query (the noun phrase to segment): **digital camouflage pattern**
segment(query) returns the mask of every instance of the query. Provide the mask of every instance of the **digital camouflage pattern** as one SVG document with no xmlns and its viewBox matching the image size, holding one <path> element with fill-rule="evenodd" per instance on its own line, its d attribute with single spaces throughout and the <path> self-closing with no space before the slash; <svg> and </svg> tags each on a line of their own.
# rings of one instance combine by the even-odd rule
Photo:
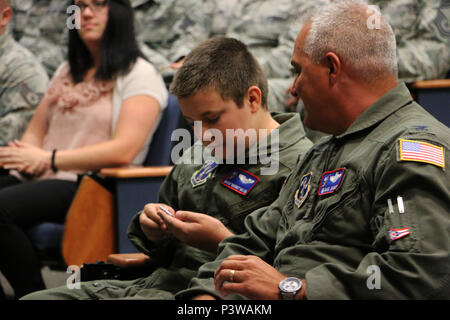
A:
<svg viewBox="0 0 450 320">
<path fill-rule="evenodd" d="M 47 72 L 48 76 L 51 77 L 59 65 L 67 59 L 67 43 L 68 39 L 67 20 L 68 16 L 67 11 L 70 2 L 66 0 L 11 0 L 11 6 L 13 10 L 13 16 L 10 25 L 10 30 L 14 38 L 22 45 L 32 52 L 43 66 Z"/>
<path fill-rule="evenodd" d="M 162 74 L 165 78 L 170 77 L 175 71 L 171 69 L 170 64 L 185 56 L 194 48 L 203 41 L 208 39 L 214 5 L 212 0 L 131 0 L 135 13 L 135 18 L 136 32 L 139 42 L 143 44 L 142 49 L 144 53 Z"/>
<path fill-rule="evenodd" d="M 16 139 L 20 139 L 29 122 L 48 85 L 49 80 L 45 71 L 32 54 L 26 49 L 17 43 L 7 31 L 0 38 L 0 145 L 5 145 L 10 141 Z"/>
<path fill-rule="evenodd" d="M 299 29 L 295 23 L 296 17 L 304 15 L 310 9 L 325 4 L 330 0 L 313 1 L 309 0 L 229 0 L 225 1 L 213 0 L 131 0 L 135 13 L 136 31 L 144 52 L 162 74 L 174 75 L 170 63 L 185 55 L 194 47 L 211 36 L 220 34 L 235 37 L 247 44 L 260 62 L 274 92 L 269 97 L 269 101 L 273 101 L 275 109 L 282 108 L 287 96 L 283 87 L 291 81 L 271 80 L 289 78 L 289 60 L 295 37 Z M 450 0 L 368 0 L 370 4 L 378 5 L 394 29 L 398 43 L 399 75 L 401 80 L 411 82 L 426 79 L 444 78 L 450 67 Z M 66 25 L 68 0 L 10 0 L 14 13 L 11 28 L 14 38 L 36 55 L 50 76 L 65 59 L 67 38 Z M 289 36 L 290 28 L 294 29 L 294 39 Z"/>
<path fill-rule="evenodd" d="M 235 0 L 225 1 L 215 0 L 215 8 L 211 35 L 222 35 L 238 39 L 247 45 L 260 64 L 269 82 L 268 106 L 270 111 L 286 111 L 285 103 L 289 96 L 286 90 L 292 82 L 290 70 L 290 60 L 296 36 L 299 29 L 298 20 L 322 4 L 326 4 L 329 0 Z M 295 26 L 295 35 L 291 35 L 292 26 Z"/>
<path fill-rule="evenodd" d="M 438 79 L 445 78 L 450 69 L 450 0 L 432 0 L 428 1 L 414 0 L 368 0 L 369 4 L 376 5 L 392 27 L 396 37 L 399 75 L 399 80 L 409 83 L 421 80 Z M 272 82 L 277 88 L 272 91 L 272 104 L 277 103 L 281 106 L 288 96 L 283 94 L 282 89 L 286 89 L 292 82 L 294 78 L 287 80 L 278 79 Z M 293 23 L 286 34 L 282 37 L 282 41 L 292 48 L 296 37 L 301 28 L 302 23 Z M 330 0 L 325 0 L 316 5 L 316 10 L 320 10 L 320 5 L 328 4 Z M 298 112 L 302 110 L 301 101 L 297 107 Z M 306 1 L 309 5 L 312 1 Z"/>
<path fill-rule="evenodd" d="M 413 0 L 397 0 L 393 1 L 383 0 L 371 0 L 369 3 L 379 6 L 381 12 L 391 25 L 396 36 L 398 53 L 399 77 L 402 81 L 409 82 L 430 79 L 439 79 L 444 78 L 450 69 L 450 0 L 429 0 L 425 1 Z"/>
</svg>

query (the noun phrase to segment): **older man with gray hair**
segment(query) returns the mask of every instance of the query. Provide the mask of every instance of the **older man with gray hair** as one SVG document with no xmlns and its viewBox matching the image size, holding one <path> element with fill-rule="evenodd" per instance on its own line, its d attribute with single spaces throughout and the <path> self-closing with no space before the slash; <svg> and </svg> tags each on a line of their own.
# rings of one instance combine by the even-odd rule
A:
<svg viewBox="0 0 450 320">
<path fill-rule="evenodd" d="M 275 299 L 450 299 L 450 175 L 449 170 L 450 130 L 413 101 L 404 83 L 398 83 L 395 39 L 392 29 L 383 17 L 363 2 L 344 0 L 334 2 L 318 11 L 302 29 L 297 37 L 291 63 L 297 74 L 290 93 L 302 98 L 305 104 L 305 124 L 310 127 L 331 134 L 317 142 L 301 160 L 288 178 L 276 201 L 270 206 L 256 210 L 245 219 L 246 233 L 226 239 L 220 243 L 216 260 L 202 266 L 188 289 L 178 293 L 178 299 L 218 299 L 222 298 Z"/>
</svg>

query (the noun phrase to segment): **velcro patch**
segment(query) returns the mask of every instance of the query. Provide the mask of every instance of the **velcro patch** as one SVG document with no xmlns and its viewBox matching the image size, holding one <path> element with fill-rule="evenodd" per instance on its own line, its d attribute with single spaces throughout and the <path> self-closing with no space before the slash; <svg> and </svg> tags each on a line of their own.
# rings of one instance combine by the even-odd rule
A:
<svg viewBox="0 0 450 320">
<path fill-rule="evenodd" d="M 245 170 L 237 168 L 231 171 L 224 179 L 221 184 L 230 189 L 242 195 L 247 195 L 251 190 L 259 181 L 259 177 L 256 176 Z"/>
<path fill-rule="evenodd" d="M 399 153 L 401 161 L 411 161 L 422 162 L 432 164 L 440 167 L 445 168 L 445 164 L 444 149 L 441 147 L 432 144 L 419 141 L 399 139 Z"/>
<path fill-rule="evenodd" d="M 409 228 L 404 228 L 400 229 L 389 229 L 389 237 L 391 241 L 394 241 L 404 237 L 410 234 Z"/>
<path fill-rule="evenodd" d="M 212 172 L 218 165 L 216 162 L 212 161 L 206 161 L 202 167 L 198 170 L 194 172 L 191 178 L 191 183 L 194 188 L 205 183 L 210 176 L 211 176 Z"/>
<path fill-rule="evenodd" d="M 332 193 L 336 191 L 340 184 L 344 175 L 345 169 L 346 168 L 341 168 L 336 170 L 325 172 L 323 173 L 320 184 L 319 185 L 318 194 L 319 196 Z"/>
<path fill-rule="evenodd" d="M 299 189 L 295 192 L 294 198 L 294 202 L 299 209 L 303 203 L 306 199 L 310 190 L 311 186 L 311 182 L 312 172 L 310 172 L 302 177 Z"/>
</svg>

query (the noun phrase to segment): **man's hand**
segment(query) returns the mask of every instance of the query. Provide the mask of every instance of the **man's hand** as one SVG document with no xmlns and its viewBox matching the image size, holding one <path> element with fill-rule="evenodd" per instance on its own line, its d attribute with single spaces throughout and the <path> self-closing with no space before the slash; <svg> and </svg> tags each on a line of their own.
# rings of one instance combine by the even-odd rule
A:
<svg viewBox="0 0 450 320">
<path fill-rule="evenodd" d="M 150 203 L 145 206 L 139 217 L 141 229 L 145 235 L 149 240 L 153 242 L 158 243 L 162 241 L 169 236 L 169 233 L 166 225 L 159 215 L 158 212 L 165 214 L 159 207 L 162 206 L 174 214 L 174 210 L 168 206 L 164 204 L 160 204 Z"/>
<path fill-rule="evenodd" d="M 193 298 L 192 300 L 216 300 L 213 296 L 206 294 L 202 294 L 204 295 L 199 295 Z"/>
<path fill-rule="evenodd" d="M 224 297 L 230 294 L 240 294 L 248 299 L 261 300 L 275 300 L 280 299 L 278 284 L 287 277 L 258 257 L 254 256 L 234 255 L 224 260 L 215 272 L 214 281 L 216 290 Z"/>
<path fill-rule="evenodd" d="M 159 213 L 160 218 L 162 219 L 170 232 L 181 241 L 197 248 L 215 253 L 218 245 L 223 239 L 233 235 L 219 220 L 206 214 L 186 211 L 176 211 L 174 218 L 162 212 Z"/>
</svg>

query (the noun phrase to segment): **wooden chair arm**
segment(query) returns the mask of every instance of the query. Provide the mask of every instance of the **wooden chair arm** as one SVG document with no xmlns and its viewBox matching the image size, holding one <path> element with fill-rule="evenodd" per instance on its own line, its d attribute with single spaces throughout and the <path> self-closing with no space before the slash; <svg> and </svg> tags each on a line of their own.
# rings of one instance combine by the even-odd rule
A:
<svg viewBox="0 0 450 320">
<path fill-rule="evenodd" d="M 155 177 L 163 177 L 167 176 L 170 172 L 174 166 L 155 166 L 153 167 L 134 167 L 112 168 L 104 168 L 100 170 L 99 174 L 104 177 L 113 178 L 132 178 Z"/>
<path fill-rule="evenodd" d="M 450 88 L 450 79 L 439 79 L 437 80 L 430 80 L 418 81 L 411 84 L 411 88 L 416 89 L 435 89 Z"/>
<path fill-rule="evenodd" d="M 128 254 L 110 254 L 107 259 L 107 262 L 113 264 L 118 267 L 122 268 L 126 268 L 139 267 L 143 266 L 150 261 L 150 257 L 142 253 L 130 253 Z"/>
</svg>

